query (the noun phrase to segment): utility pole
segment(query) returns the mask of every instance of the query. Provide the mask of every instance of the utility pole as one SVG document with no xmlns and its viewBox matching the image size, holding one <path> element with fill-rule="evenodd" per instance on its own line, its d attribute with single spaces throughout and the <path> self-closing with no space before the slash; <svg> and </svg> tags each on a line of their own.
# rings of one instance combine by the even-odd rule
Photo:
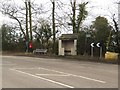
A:
<svg viewBox="0 0 120 90">
<path fill-rule="evenodd" d="M 30 40 L 32 43 L 32 38 L 33 40 L 32 35 L 32 21 L 31 8 L 31 1 L 30 0 L 28 1 L 29 9 L 29 19 L 30 31 Z"/>
<path fill-rule="evenodd" d="M 72 8 L 73 14 L 73 18 L 72 22 L 73 28 L 73 33 L 76 33 L 76 21 L 75 23 L 76 19 L 76 0 L 74 0 L 73 4 L 72 1 L 72 0 L 71 1 Z"/>
<path fill-rule="evenodd" d="M 53 26 L 52 24 L 53 32 L 53 54 L 55 54 L 55 43 L 56 39 L 55 34 L 55 0 L 52 0 L 53 9 L 52 10 L 52 20 Z"/>
</svg>

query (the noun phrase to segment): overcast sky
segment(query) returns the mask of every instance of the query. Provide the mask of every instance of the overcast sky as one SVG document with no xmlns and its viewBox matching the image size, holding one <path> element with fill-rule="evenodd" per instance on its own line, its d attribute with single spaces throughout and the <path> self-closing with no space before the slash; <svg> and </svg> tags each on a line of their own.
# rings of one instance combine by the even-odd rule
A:
<svg viewBox="0 0 120 90">
<path fill-rule="evenodd" d="M 115 15 L 116 13 L 116 20 L 118 17 L 118 7 L 117 2 L 119 2 L 119 0 L 76 0 L 78 2 L 76 3 L 87 2 L 87 1 L 90 3 L 87 5 L 87 9 L 89 12 L 89 14 L 84 23 L 86 24 L 90 24 L 91 22 L 91 21 L 95 20 L 96 17 L 100 15 L 103 16 L 105 16 L 109 21 L 111 24 L 111 19 L 110 19 L 114 13 Z M 2 25 L 4 23 L 9 22 L 9 19 L 0 13 L 0 25 Z M 50 0 L 31 0 L 38 4 L 41 4 L 46 5 L 46 8 L 48 4 L 46 4 L 47 2 L 50 3 Z M 20 5 L 24 4 L 23 1 L 25 0 L 20 0 L 22 1 L 18 0 L 13 0 L 14 2 Z M 69 4 L 70 0 L 62 0 L 60 1 L 66 4 L 66 5 Z M 17 2 L 19 1 L 19 3 Z"/>
</svg>

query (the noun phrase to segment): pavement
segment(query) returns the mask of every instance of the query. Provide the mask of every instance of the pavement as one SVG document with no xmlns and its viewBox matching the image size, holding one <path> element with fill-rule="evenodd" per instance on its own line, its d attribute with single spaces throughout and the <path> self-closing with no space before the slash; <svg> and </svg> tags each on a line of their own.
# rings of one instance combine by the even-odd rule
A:
<svg viewBox="0 0 120 90">
<path fill-rule="evenodd" d="M 2 69 L 2 88 L 118 88 L 118 65 L 116 64 L 110 64 L 100 63 L 90 62 L 78 61 L 62 59 L 40 58 L 33 57 L 17 56 L 2 56 L 2 65 L 1 63 Z"/>
</svg>

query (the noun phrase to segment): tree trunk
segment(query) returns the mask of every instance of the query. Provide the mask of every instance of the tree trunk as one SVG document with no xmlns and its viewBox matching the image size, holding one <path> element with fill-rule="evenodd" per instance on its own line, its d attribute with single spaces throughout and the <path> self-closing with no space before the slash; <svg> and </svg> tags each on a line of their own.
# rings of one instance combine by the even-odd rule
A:
<svg viewBox="0 0 120 90">
<path fill-rule="evenodd" d="M 29 40 L 28 27 L 28 7 L 27 2 L 25 2 L 26 10 L 26 42 L 30 41 Z"/>
<path fill-rule="evenodd" d="M 30 40 L 31 42 L 33 38 L 32 37 L 32 22 L 31 9 L 31 2 L 29 0 L 28 4 L 29 6 L 29 18 L 30 30 Z"/>
<path fill-rule="evenodd" d="M 53 54 L 55 54 L 55 39 L 56 41 L 55 36 L 55 2 L 53 0 L 52 4 L 53 4 L 52 17 L 53 27 L 52 25 L 53 31 Z"/>
<path fill-rule="evenodd" d="M 76 17 L 75 19 L 76 13 L 76 1 L 74 0 L 74 3 L 72 8 L 73 12 L 73 33 L 76 33 L 76 21 L 75 23 Z"/>
</svg>

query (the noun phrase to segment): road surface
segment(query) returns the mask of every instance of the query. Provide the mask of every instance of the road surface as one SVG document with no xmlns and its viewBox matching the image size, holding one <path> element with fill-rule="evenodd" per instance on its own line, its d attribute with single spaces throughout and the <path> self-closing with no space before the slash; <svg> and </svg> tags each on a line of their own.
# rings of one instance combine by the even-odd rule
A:
<svg viewBox="0 0 120 90">
<path fill-rule="evenodd" d="M 112 64 L 107 64 L 91 62 L 78 61 L 61 59 L 57 59 L 41 58 L 30 57 L 16 56 L 2 56 L 2 88 L 118 88 L 118 65 Z"/>
</svg>

